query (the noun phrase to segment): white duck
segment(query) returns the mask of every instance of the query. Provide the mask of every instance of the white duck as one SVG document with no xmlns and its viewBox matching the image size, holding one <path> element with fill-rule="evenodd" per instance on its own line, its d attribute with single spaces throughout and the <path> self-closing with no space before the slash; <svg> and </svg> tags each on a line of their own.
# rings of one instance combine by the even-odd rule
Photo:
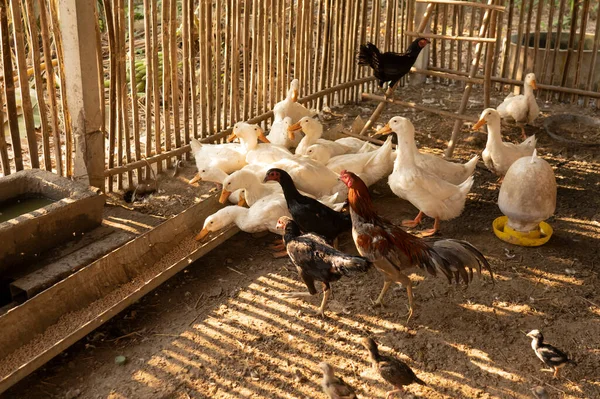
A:
<svg viewBox="0 0 600 399">
<path fill-rule="evenodd" d="M 326 164 L 333 157 L 332 150 L 328 147 L 324 146 L 320 144 L 314 144 L 307 148 L 307 151 L 305 155 L 314 160 L 322 164 Z M 354 151 L 355 147 L 352 147 L 352 150 L 347 154 L 339 155 L 341 156 L 346 155 L 357 154 L 361 154 L 371 152 L 377 150 L 379 147 L 367 142 L 363 142 L 363 146 Z M 337 142 L 344 139 L 340 139 L 335 141 Z"/>
<path fill-rule="evenodd" d="M 290 140 L 288 133 L 288 128 L 292 125 L 292 121 L 291 117 L 286 117 L 282 120 L 272 122 L 271 129 L 266 138 L 273 144 L 282 146 L 286 148 L 295 148 L 299 143 L 301 139 L 300 135 L 295 136 L 294 140 Z"/>
<path fill-rule="evenodd" d="M 309 110 L 305 107 L 297 102 L 299 95 L 299 83 L 298 79 L 293 79 L 291 83 L 285 99 L 277 103 L 273 108 L 274 118 L 274 122 L 280 121 L 289 116 L 292 124 L 297 122 L 302 118 L 306 116 L 310 117 L 314 115 L 313 111 Z"/>
<path fill-rule="evenodd" d="M 202 144 L 197 140 L 192 138 L 190 143 L 192 152 L 199 172 L 202 170 L 217 170 L 225 174 L 227 174 L 240 169 L 246 165 L 246 156 L 244 148 L 239 144 Z M 202 179 L 198 175 L 190 180 L 190 184 Z"/>
<path fill-rule="evenodd" d="M 349 148 L 349 152 L 354 153 L 367 152 L 374 151 L 380 147 L 373 144 L 354 137 L 343 137 L 334 141 L 339 144 L 341 144 Z"/>
<path fill-rule="evenodd" d="M 377 134 L 388 134 L 393 131 L 397 134 L 398 140 L 397 156 L 394 165 L 393 172 L 388 179 L 388 183 L 394 193 L 412 203 L 420 212 L 414 220 L 403 221 L 403 226 L 416 227 L 421 221 L 423 214 L 435 219 L 434 228 L 421 233 L 425 236 L 434 235 L 439 229 L 439 220 L 450 220 L 460 215 L 463 211 L 467 195 L 473 183 L 472 176 L 459 185 L 452 184 L 425 169 L 420 168 L 415 161 L 414 125 L 407 119 L 402 117 L 393 117 L 385 127 L 379 130 Z"/>
<path fill-rule="evenodd" d="M 301 130 L 305 135 L 296 148 L 295 153 L 297 155 L 305 155 L 309 147 L 314 144 L 320 144 L 330 149 L 333 156 L 344 154 L 349 152 L 350 148 L 338 143 L 329 140 L 321 139 L 323 132 L 323 127 L 321 123 L 315 119 L 310 117 L 302 117 L 299 121 L 288 128 L 289 139 L 291 140 L 295 138 L 297 132 Z"/>
<path fill-rule="evenodd" d="M 531 123 L 539 116 L 540 110 L 535 97 L 532 91 L 537 89 L 535 73 L 530 73 L 526 75 L 524 82 L 524 94 L 519 95 L 509 94 L 501 104 L 496 108 L 502 118 L 512 117 L 517 123 L 521 129 L 523 139 L 527 138 L 523 124 Z"/>
<path fill-rule="evenodd" d="M 292 158 L 293 154 L 284 147 L 271 144 L 265 136 L 262 128 L 255 124 L 249 124 L 245 122 L 238 122 L 233 126 L 233 131 L 228 140 L 233 141 L 237 136 L 246 152 L 246 162 L 249 164 L 269 164 L 284 158 Z M 259 140 L 263 142 L 259 144 Z"/>
<path fill-rule="evenodd" d="M 267 170 L 260 172 L 262 177 L 257 176 L 257 172 L 245 168 L 230 175 L 223 181 L 223 190 L 219 201 L 223 203 L 234 193 L 238 190 L 243 190 L 246 203 L 251 206 L 263 197 L 274 194 L 283 194 L 282 188 L 279 184 L 267 183 L 263 183 L 262 179 Z M 337 193 L 332 195 L 324 196 L 318 199 L 322 203 L 337 211 L 340 211 L 344 203 L 336 203 L 337 197 Z M 311 194 L 300 191 L 304 195 L 314 198 Z"/>
<path fill-rule="evenodd" d="M 281 195 L 275 194 L 263 198 L 256 202 L 252 207 L 248 208 L 234 205 L 223 208 L 206 218 L 202 229 L 195 239 L 199 241 L 205 238 L 211 232 L 217 231 L 222 229 L 233 223 L 244 232 L 253 233 L 268 231 L 281 235 L 281 231 L 276 229 L 277 220 L 282 216 L 290 216 L 285 198 Z"/>
<path fill-rule="evenodd" d="M 477 130 L 487 122 L 488 134 L 486 146 L 482 154 L 482 158 L 487 168 L 498 176 L 504 176 L 511 165 L 519 158 L 532 155 L 537 141 L 534 134 L 518 145 L 508 142 L 503 142 L 501 135 L 501 121 L 499 112 L 491 108 L 487 108 L 482 113 L 478 122 L 473 126 L 473 130 Z"/>
</svg>

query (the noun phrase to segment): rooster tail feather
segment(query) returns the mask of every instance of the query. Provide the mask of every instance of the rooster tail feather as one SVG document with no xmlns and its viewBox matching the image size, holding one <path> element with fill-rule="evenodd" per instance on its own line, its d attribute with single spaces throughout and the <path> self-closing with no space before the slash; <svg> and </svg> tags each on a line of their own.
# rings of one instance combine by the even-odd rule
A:
<svg viewBox="0 0 600 399">
<path fill-rule="evenodd" d="M 473 269 L 477 270 L 479 276 L 483 268 L 489 272 L 493 283 L 494 281 L 493 273 L 489 263 L 485 257 L 474 246 L 467 242 L 462 240 L 449 239 L 435 240 L 431 246 L 432 251 L 436 253 L 444 262 L 438 262 L 442 269 L 438 267 L 448 278 L 451 282 L 453 276 L 456 283 L 459 283 L 461 279 L 468 285 L 473 279 Z"/>
<path fill-rule="evenodd" d="M 379 59 L 381 54 L 378 48 L 372 43 L 369 42 L 365 45 L 361 45 L 360 48 L 358 58 L 358 64 L 360 65 L 369 66 L 375 69 L 379 64 Z"/>
<path fill-rule="evenodd" d="M 427 384 L 422 380 L 415 375 L 414 377 L 414 381 L 419 384 L 425 386 L 427 386 Z"/>
<path fill-rule="evenodd" d="M 349 256 L 341 258 L 337 258 L 334 264 L 336 271 L 346 276 L 351 276 L 367 272 L 372 265 L 372 263 L 366 259 L 362 257 L 354 256 Z"/>
</svg>

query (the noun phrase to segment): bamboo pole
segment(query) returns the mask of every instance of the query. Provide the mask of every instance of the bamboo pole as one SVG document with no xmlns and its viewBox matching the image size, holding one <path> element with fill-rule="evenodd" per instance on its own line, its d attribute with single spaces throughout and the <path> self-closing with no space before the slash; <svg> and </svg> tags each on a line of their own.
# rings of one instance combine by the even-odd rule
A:
<svg viewBox="0 0 600 399">
<path fill-rule="evenodd" d="M 247 120 L 250 114 L 249 110 L 250 98 L 251 94 L 250 87 L 250 74 L 249 53 L 251 52 L 250 31 L 250 1 L 246 1 L 243 3 L 244 11 L 244 26 L 242 39 L 244 48 L 243 55 L 243 80 L 244 84 L 243 91 L 244 94 L 243 99 L 243 105 L 242 116 L 243 120 Z"/>
<path fill-rule="evenodd" d="M 231 87 L 231 95 L 230 97 L 232 102 L 231 115 L 232 118 L 231 123 L 232 126 L 238 119 L 239 121 L 241 113 L 240 106 L 240 98 L 239 100 L 240 90 L 239 84 L 240 78 L 240 25 L 241 21 L 240 17 L 239 4 L 236 0 L 232 0 L 233 7 L 234 23 L 235 31 L 233 37 L 233 51 L 232 64 L 231 68 L 233 72 L 233 83 Z"/>
<path fill-rule="evenodd" d="M 524 41 L 525 41 L 523 53 L 524 53 L 524 58 L 522 64 L 522 68 L 523 74 L 527 73 L 528 69 L 528 65 L 529 57 L 528 55 L 529 51 L 530 29 L 533 12 L 533 0 L 529 0 L 529 4 L 528 8 L 525 28 L 525 32 Z"/>
<path fill-rule="evenodd" d="M 197 35 L 199 34 L 198 29 L 195 24 L 196 16 L 193 0 L 188 0 L 189 8 L 188 16 L 191 26 L 190 33 L 190 37 L 188 41 L 188 52 L 189 58 L 185 58 L 188 62 L 188 73 L 190 81 L 190 86 L 192 125 L 192 137 L 197 138 L 199 137 L 198 125 L 198 97 L 197 93 L 196 68 L 198 63 L 197 59 L 201 59 L 200 52 L 199 39 Z"/>
<path fill-rule="evenodd" d="M 294 5 L 294 0 L 290 0 L 289 6 L 288 21 L 288 31 L 286 36 L 287 38 L 287 61 L 285 79 L 285 90 L 287 90 L 289 83 L 293 78 L 292 71 L 293 57 L 292 59 L 293 44 L 294 42 L 293 37 Z"/>
<path fill-rule="evenodd" d="M 275 45 L 277 32 L 275 22 L 275 13 L 272 11 L 276 9 L 275 0 L 270 0 L 268 8 L 269 12 L 267 14 L 269 21 L 269 59 L 268 63 L 269 67 L 269 104 L 268 108 L 271 110 L 276 102 L 276 93 L 277 85 L 275 76 L 276 72 L 276 68 L 277 62 L 276 63 Z"/>
<path fill-rule="evenodd" d="M 206 3 L 206 20 L 205 39 L 207 43 L 206 52 L 206 63 L 205 65 L 207 73 L 205 77 L 207 86 L 206 97 L 208 111 L 208 127 L 207 134 L 210 135 L 215 131 L 215 114 L 213 100 L 214 100 L 213 91 L 213 64 L 216 64 L 216 54 L 213 53 L 213 34 L 212 29 L 213 25 L 212 20 L 212 10 L 211 3 Z"/>
<path fill-rule="evenodd" d="M 159 12 L 157 0 L 151 0 L 151 8 L 150 12 L 151 16 L 152 32 L 152 81 L 153 79 L 152 86 L 154 134 L 155 154 L 160 154 L 162 151 L 162 136 L 160 110 L 159 93 L 159 65 L 158 54 L 159 50 L 158 29 L 158 18 Z M 159 175 L 162 171 L 162 161 L 157 164 L 157 172 Z M 163 50 L 163 72 L 164 68 L 164 48 Z"/>
<path fill-rule="evenodd" d="M 445 4 L 442 7 L 442 36 L 446 36 L 448 19 L 448 6 L 449 5 Z M 440 41 L 441 52 L 440 57 L 440 66 L 442 67 L 446 67 L 446 54 L 445 47 L 446 43 L 443 38 Z"/>
<path fill-rule="evenodd" d="M 64 60 L 63 58 L 64 54 L 62 46 L 62 38 L 60 35 L 60 31 L 58 17 L 57 2 L 51 2 L 52 12 L 50 12 L 51 18 L 51 31 L 53 35 L 55 48 L 58 61 L 58 70 L 61 82 L 60 86 L 61 98 L 61 105 L 64 125 L 65 141 L 65 169 L 67 177 L 71 177 L 73 172 L 73 165 L 72 161 L 73 157 L 73 140 L 71 123 L 67 103 L 67 99 L 66 86 L 63 82 L 67 81 L 64 71 Z"/>
<path fill-rule="evenodd" d="M 10 175 L 11 171 L 9 161 L 8 150 L 4 132 L 0 135 L 0 163 L 2 167 L 2 172 L 4 176 Z M 4 113 L 0 111 L 0 126 L 4 126 Z M 0 102 L 2 102 L 2 92 L 0 89 Z M 2 34 L 1 30 L 0 34 Z M 1 29 L 1 22 L 0 27 Z"/>
<path fill-rule="evenodd" d="M 117 110 L 118 114 L 117 119 L 117 166 L 123 165 L 124 152 L 124 143 L 127 143 L 126 155 L 129 149 L 128 132 L 129 132 L 127 119 L 125 114 L 127 105 L 126 96 L 126 74 L 124 69 L 125 63 L 125 39 L 123 22 L 123 0 L 116 0 L 116 6 L 114 15 L 115 23 L 116 40 L 117 58 Z M 124 190 L 123 174 L 117 175 L 117 190 Z M 128 185 L 132 187 L 131 178 L 131 171 L 128 171 Z"/>
<path fill-rule="evenodd" d="M 536 77 L 539 76 L 539 65 L 537 61 L 538 52 L 540 44 L 540 36 L 541 22 L 544 5 L 544 0 L 538 0 L 538 6 L 536 14 L 536 19 L 534 37 L 534 56 L 532 64 L 532 72 L 536 73 Z"/>
<path fill-rule="evenodd" d="M 457 120 L 454 125 L 453 131 L 445 155 L 448 159 L 452 157 L 454 148 L 462 125 L 462 121 Z M 477 43 L 475 50 L 475 56 L 470 69 L 469 75 L 470 79 L 476 76 L 479 66 L 479 62 L 483 47 L 483 43 Z M 472 87 L 472 83 L 467 83 L 465 87 L 461 103 L 457 114 L 461 115 L 465 112 Z M 486 9 L 479 31 L 479 37 L 483 37 L 486 33 L 490 18 L 490 9 Z M 488 5 L 493 5 L 495 0 L 488 0 Z"/>
<path fill-rule="evenodd" d="M 482 38 L 478 37 L 458 36 L 449 35 L 441 34 L 441 35 L 430 33 L 409 32 L 405 32 L 405 35 L 415 37 L 420 37 L 436 39 L 443 39 L 460 41 L 489 43 L 493 43 L 497 40 L 494 38 Z"/>
<path fill-rule="evenodd" d="M 253 5 L 251 18 L 252 22 L 252 35 L 250 36 L 251 46 L 247 49 L 251 51 L 250 64 L 250 73 L 249 110 L 248 117 L 252 117 L 255 115 L 257 108 L 257 100 L 252 101 L 259 95 L 256 91 L 257 81 L 257 76 L 258 68 L 254 65 L 258 63 L 257 56 L 259 36 L 258 29 L 257 30 L 258 10 L 260 4 L 258 0 L 252 0 L 252 5 Z"/>
<path fill-rule="evenodd" d="M 352 15 L 352 26 L 350 29 L 350 46 L 347 52 L 347 63 L 349 64 L 348 73 L 345 81 L 350 81 L 358 78 L 356 73 L 357 63 L 354 59 L 354 49 L 358 49 L 360 44 L 357 40 L 358 30 L 358 24 L 360 9 L 361 2 L 352 2 L 353 6 Z M 357 100 L 355 88 L 354 87 L 346 90 L 347 96 L 347 102 L 354 102 Z"/>
<path fill-rule="evenodd" d="M 333 44 L 331 48 L 333 56 L 333 66 L 329 73 L 329 86 L 334 86 L 338 84 L 339 73 L 340 63 L 340 44 L 339 40 L 333 40 Z M 335 5 L 333 9 L 334 13 L 334 30 L 336 39 L 342 37 L 341 29 L 340 31 L 341 25 L 340 20 L 342 11 L 340 4 L 340 0 L 334 0 Z M 336 102 L 335 92 L 332 92 L 328 97 L 328 104 L 331 108 Z"/>
<path fill-rule="evenodd" d="M 458 14 L 457 9 L 460 7 L 456 5 L 451 5 L 452 15 L 452 29 L 451 27 L 452 36 L 458 36 Z M 454 69 L 454 64 L 456 43 L 453 39 L 450 43 L 450 51 L 448 59 L 448 69 Z M 460 65 L 458 65 L 456 69 L 460 69 Z"/>
<path fill-rule="evenodd" d="M 165 152 L 171 151 L 171 142 L 172 138 L 171 133 L 171 114 L 170 110 L 171 104 L 171 54 L 172 56 L 170 39 L 171 33 L 171 3 L 176 0 L 162 0 L 161 21 L 161 31 L 162 53 L 163 62 L 162 75 L 162 107 L 163 127 L 165 142 Z M 171 168 L 171 158 L 165 159 L 167 168 Z"/>
<path fill-rule="evenodd" d="M 487 44 L 484 72 L 484 108 L 489 108 L 490 104 L 491 90 L 491 78 L 492 72 L 493 58 L 495 42 L 492 42 Z M 492 9 L 490 19 L 489 33 L 490 31 L 493 35 L 496 31 L 497 12 Z"/>
<path fill-rule="evenodd" d="M 54 156 L 57 175 L 63 175 L 62 158 L 62 152 L 60 140 L 60 136 L 57 99 L 55 93 L 55 76 L 53 63 L 51 62 L 52 56 L 50 41 L 51 34 L 48 22 L 48 10 L 44 0 L 38 0 L 40 12 L 40 28 L 42 40 L 42 45 L 47 74 L 46 77 L 46 88 L 48 96 L 50 100 L 50 106 L 52 129 L 53 136 Z"/>
<path fill-rule="evenodd" d="M 589 16 L 590 2 L 589 0 L 583 0 L 582 14 L 580 28 L 577 62 L 576 63 L 575 78 L 573 84 L 573 88 L 579 88 L 580 76 L 584 46 L 587 25 L 587 21 Z M 576 95 L 571 95 L 571 103 L 576 103 L 578 99 Z"/>
<path fill-rule="evenodd" d="M 225 30 L 224 28 L 223 55 L 222 80 L 223 84 L 222 93 L 222 114 L 223 126 L 225 127 L 229 126 L 228 120 L 229 112 L 229 97 L 230 89 L 229 84 L 230 72 L 229 68 L 231 45 L 231 29 L 232 29 L 230 13 L 231 9 L 230 8 L 229 0 L 224 0 L 223 4 L 225 9 L 223 18 Z M 218 47 L 222 47 L 220 43 Z M 218 23 L 220 24 L 220 19 Z"/>
<path fill-rule="evenodd" d="M 558 17 L 557 34 L 555 42 L 554 51 L 554 55 L 552 59 L 550 77 L 551 75 L 550 84 L 553 85 L 555 80 L 554 77 L 554 73 L 557 62 L 559 52 L 562 33 L 563 16 L 565 12 L 564 8 L 566 0 L 560 0 L 559 10 Z"/>
<path fill-rule="evenodd" d="M 262 106 L 260 109 L 263 113 L 267 111 L 268 105 L 268 67 L 267 63 L 268 45 L 267 41 L 268 31 L 267 5 L 266 1 L 261 1 L 261 8 L 260 29 L 260 36 L 262 39 L 260 45 L 261 50 L 260 55 L 260 60 L 262 61 L 260 87 L 259 92 L 262 97 Z M 263 128 L 267 128 L 263 124 Z"/>
<path fill-rule="evenodd" d="M 182 62 L 183 82 L 182 102 L 183 114 L 183 122 L 184 144 L 189 144 L 190 140 L 190 96 L 191 66 L 190 64 L 194 58 L 190 56 L 192 49 L 190 48 L 191 36 L 192 19 L 191 17 L 190 0 L 183 0 L 182 7 L 182 26 L 181 37 L 183 56 Z"/>
<path fill-rule="evenodd" d="M 308 1 L 308 10 L 306 10 L 306 4 L 305 6 L 304 29 L 303 41 L 304 55 L 302 62 L 302 88 L 303 86 L 302 93 L 310 93 L 310 67 L 312 60 L 312 48 L 313 50 L 312 34 L 313 30 L 312 25 L 312 15 L 314 12 L 314 1 Z"/>
<path fill-rule="evenodd" d="M 221 61 L 221 45 L 222 41 L 221 36 L 221 0 L 215 0 L 215 16 L 214 21 L 211 17 L 211 25 L 214 24 L 215 34 L 214 38 L 215 38 L 213 49 L 214 65 L 214 78 L 210 81 L 214 86 L 214 98 L 215 102 L 214 105 L 215 127 L 216 131 L 220 131 L 222 126 L 221 121 L 221 98 L 220 77 L 222 68 Z"/>
<path fill-rule="evenodd" d="M 457 45 L 457 65 L 456 70 L 462 70 L 463 66 L 463 42 L 458 40 Z M 464 33 L 464 20 L 466 19 L 465 14 L 465 7 L 458 7 L 458 29 L 461 35 Z"/>
<path fill-rule="evenodd" d="M 102 41 L 99 23 L 100 19 L 99 14 L 98 3 L 94 8 L 94 12 L 96 47 L 96 56 L 98 75 L 98 84 L 100 115 L 101 122 L 100 123 L 100 129 L 102 136 L 103 145 L 102 146 L 102 166 L 105 170 L 107 166 L 106 159 L 106 152 L 104 140 L 104 136 L 106 133 L 106 104 L 104 78 L 104 73 L 103 50 Z M 104 181 L 102 184 L 102 190 L 105 190 Z"/>
<path fill-rule="evenodd" d="M 323 22 L 322 24 L 323 4 L 323 0 L 318 0 L 317 15 L 317 22 L 315 42 L 315 52 L 314 50 L 315 58 L 313 64 L 312 77 L 311 81 L 313 82 L 311 89 L 311 93 L 317 92 L 319 89 L 318 83 L 319 84 L 317 77 L 318 77 L 320 63 L 316 61 L 318 61 L 318 51 L 323 45 L 322 32 Z M 316 104 L 310 104 L 313 106 Z"/>
<path fill-rule="evenodd" d="M 432 38 L 430 46 L 428 46 L 431 52 L 430 54 L 431 64 L 434 66 L 440 66 L 438 63 L 438 55 L 439 51 L 438 48 L 439 44 L 439 40 Z M 435 36 L 442 36 L 437 34 L 439 23 L 439 6 L 435 5 L 434 21 L 432 27 L 430 28 L 432 33 L 431 34 Z M 427 69 L 424 66 L 423 69 Z"/>
<path fill-rule="evenodd" d="M 278 67 L 277 72 L 277 95 L 276 102 L 283 98 L 286 88 L 285 66 L 286 64 L 286 41 L 287 35 L 285 31 L 285 0 L 277 0 L 277 17 L 278 27 L 277 52 Z"/>
<path fill-rule="evenodd" d="M 42 72 L 40 55 L 41 51 L 39 43 L 39 35 L 37 23 L 37 19 L 35 16 L 33 0 L 27 0 L 23 3 L 25 4 L 29 30 L 30 44 L 30 56 L 33 62 L 33 72 L 35 85 L 38 101 L 38 106 L 40 117 L 40 125 L 42 138 L 44 166 L 47 171 L 52 171 L 51 156 L 49 137 L 51 133 L 48 119 L 46 102 L 44 94 L 44 85 L 41 74 Z M 0 134 L 2 138 L 4 141 L 4 135 Z M 102 88 L 105 86 L 102 83 Z"/>
<path fill-rule="evenodd" d="M 141 160 L 140 128 L 137 89 L 137 82 L 135 60 L 135 46 L 133 38 L 135 33 L 134 24 L 134 12 L 135 0 L 128 0 L 128 19 L 129 41 L 129 61 L 130 83 L 131 106 L 132 112 L 132 122 L 133 138 L 135 154 L 135 160 Z M 136 172 L 138 183 L 142 180 L 142 168 L 138 168 Z M 130 179 L 129 183 L 131 186 L 132 182 Z M 128 163 L 132 161 L 129 159 Z"/>
<path fill-rule="evenodd" d="M 568 74 L 569 70 L 568 68 L 570 64 L 574 46 L 574 41 L 576 34 L 577 22 L 577 18 L 579 7 L 579 2 L 572 3 L 571 26 L 569 37 L 567 50 L 566 57 L 563 67 L 563 71 L 561 81 L 561 86 L 565 87 Z M 564 96 L 560 96 L 561 100 Z M 579 68 L 576 66 L 577 70 Z"/>
<path fill-rule="evenodd" d="M 542 66 L 541 70 L 542 72 L 539 78 L 539 82 L 546 82 L 546 76 L 548 57 L 550 50 L 550 45 L 552 41 L 552 32 L 553 26 L 555 5 L 555 1 L 549 0 L 550 6 L 548 17 L 546 37 L 544 57 L 543 56 Z"/>
<path fill-rule="evenodd" d="M 329 38 L 330 32 L 331 0 L 324 0 L 324 16 L 325 14 L 323 34 L 324 40 L 323 44 L 321 48 L 321 65 L 319 81 L 319 91 L 323 91 L 325 89 L 327 76 L 326 75 L 327 67 L 328 63 L 327 58 L 328 51 L 330 44 Z M 323 99 L 321 96 L 317 102 L 317 108 L 320 109 L 323 107 Z"/>
<path fill-rule="evenodd" d="M 518 79 L 519 76 L 518 73 L 520 63 L 520 59 L 521 49 L 523 38 L 523 28 L 525 13 L 525 5 L 523 0 L 520 9 L 518 27 L 517 40 L 515 52 L 515 57 L 512 74 L 512 79 Z M 514 91 L 514 87 L 515 86 L 511 87 L 511 91 Z"/>
<path fill-rule="evenodd" d="M 153 58 L 152 35 L 151 30 L 152 26 L 151 11 L 151 5 L 150 0 L 143 0 L 144 16 L 144 36 L 145 62 L 146 60 L 145 71 L 146 74 L 145 79 L 145 126 L 146 140 L 144 156 L 146 158 L 152 155 L 153 119 L 157 116 L 153 114 L 152 108 L 153 94 L 153 67 Z M 148 165 L 145 170 L 145 179 L 147 180 L 151 179 L 152 170 Z"/>
<path fill-rule="evenodd" d="M 109 63 L 110 67 L 109 78 L 110 85 L 109 88 L 109 102 L 110 106 L 109 111 L 109 141 L 108 164 L 108 168 L 111 168 L 115 166 L 115 152 L 117 125 L 117 102 L 116 98 L 117 94 L 117 71 L 116 67 L 117 63 L 117 56 L 115 32 L 114 20 L 112 12 L 112 4 L 109 2 L 103 2 L 105 12 L 109 49 Z M 107 188 L 109 192 L 113 192 L 113 182 L 111 178 Z"/>
<path fill-rule="evenodd" d="M 359 43 L 359 45 L 365 43 L 367 36 L 368 12 L 368 5 L 364 2 L 360 2 L 363 6 L 360 25 L 361 24 Z M 367 76 L 367 72 L 366 68 L 359 68 L 357 65 L 358 73 L 358 77 L 362 78 Z M 356 88 L 360 90 L 356 94 L 357 100 L 358 100 L 360 93 L 364 92 L 368 88 L 366 83 L 361 86 L 356 86 Z"/>
<path fill-rule="evenodd" d="M 586 91 L 591 91 L 593 87 L 592 88 L 594 73 L 595 75 L 595 70 L 600 42 L 600 7 L 598 7 L 596 17 L 596 26 L 593 46 L 592 51 L 592 57 L 590 70 L 588 76 L 586 87 Z"/>
<path fill-rule="evenodd" d="M 504 6 L 496 5 L 491 5 L 488 3 L 482 3 L 466 1 L 458 0 L 417 0 L 414 2 L 419 3 L 441 4 L 450 5 L 460 5 L 466 7 L 472 7 L 486 9 L 486 10 L 493 9 L 497 11 L 504 12 L 505 8 Z"/>
<path fill-rule="evenodd" d="M 177 14 L 177 1 L 171 0 L 170 7 L 171 7 L 169 17 L 169 45 L 170 57 L 169 57 L 171 76 L 170 75 L 171 97 L 171 107 L 173 115 L 173 132 L 176 148 L 181 146 L 181 117 L 179 101 L 180 94 L 179 93 L 178 53 L 178 48 L 176 40 Z"/>
<path fill-rule="evenodd" d="M 510 53 L 512 38 L 511 40 L 512 32 L 512 27 L 514 11 L 515 9 L 514 4 L 514 0 L 509 0 L 508 12 L 505 43 L 505 47 L 503 55 L 503 59 L 500 76 L 505 79 L 509 73 L 508 70 L 510 58 Z M 501 86 L 501 90 L 504 91 L 504 86 Z M 517 53 L 514 57 L 518 57 Z"/>
<path fill-rule="evenodd" d="M 31 99 L 29 81 L 27 73 L 27 64 L 24 41 L 25 41 L 22 20 L 20 2 L 10 1 L 10 6 L 13 20 L 14 46 L 16 54 L 16 61 L 21 97 L 21 106 L 25 123 L 25 128 L 31 165 L 32 168 L 39 169 L 39 158 L 37 144 L 37 140 L 35 135 L 32 104 Z"/>
</svg>

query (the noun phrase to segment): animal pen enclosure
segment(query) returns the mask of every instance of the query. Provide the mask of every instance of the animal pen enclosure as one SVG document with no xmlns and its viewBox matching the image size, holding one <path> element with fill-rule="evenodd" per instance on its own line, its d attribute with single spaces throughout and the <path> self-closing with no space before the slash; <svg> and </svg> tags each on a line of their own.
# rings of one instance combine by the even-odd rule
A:
<svg viewBox="0 0 600 399">
<path fill-rule="evenodd" d="M 270 1 L 116 0 L 79 3 L 80 13 L 94 14 L 94 29 L 88 28 L 85 46 L 93 47 L 99 75 L 85 73 L 86 87 L 95 87 L 101 100 L 99 129 L 105 137 L 104 160 L 100 164 L 107 191 L 126 188 L 149 176 L 148 163 L 160 171 L 188 152 L 190 137 L 220 141 L 236 121 L 269 122 L 272 106 L 284 96 L 291 78 L 299 78 L 302 101 L 315 108 L 359 101 L 361 93 L 375 90 L 369 70 L 356 66 L 355 55 L 359 44 L 370 41 L 390 51 L 402 51 L 411 39 L 406 33 L 414 32 L 427 1 L 379 0 L 367 1 L 325 0 Z M 66 85 L 73 77 L 65 73 L 64 42 L 73 38 L 61 36 L 61 18 L 57 1 L 34 0 L 1 2 L 2 87 L 4 136 L 0 137 L 0 157 L 4 176 L 24 168 L 42 168 L 66 176 L 74 175 L 74 118 L 69 115 L 69 95 Z M 600 74 L 598 4 L 590 0 L 509 0 L 494 2 L 505 7 L 495 31 L 496 43 L 486 42 L 484 58 L 490 65 L 487 71 L 496 90 L 508 90 L 520 85 L 524 71 L 535 70 L 543 98 L 571 102 L 586 106 L 598 107 Z M 432 17 L 425 31 L 433 39 L 426 69 L 417 72 L 432 76 L 432 84 L 483 83 L 483 67 L 473 78 L 467 78 L 476 43 L 468 37 L 477 36 L 486 8 L 468 6 L 468 2 L 439 0 L 432 3 Z"/>
</svg>

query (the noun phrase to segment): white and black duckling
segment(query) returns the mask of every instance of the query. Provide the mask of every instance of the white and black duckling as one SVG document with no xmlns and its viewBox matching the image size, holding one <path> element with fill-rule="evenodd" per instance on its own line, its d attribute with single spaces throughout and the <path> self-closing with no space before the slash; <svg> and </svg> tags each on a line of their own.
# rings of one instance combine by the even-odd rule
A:
<svg viewBox="0 0 600 399">
<path fill-rule="evenodd" d="M 553 378 L 557 378 L 560 369 L 568 363 L 574 363 L 564 352 L 553 346 L 544 342 L 544 338 L 542 334 L 539 330 L 536 329 L 531 331 L 526 335 L 532 339 L 531 345 L 537 357 L 547 366 L 554 370 Z"/>
<path fill-rule="evenodd" d="M 286 249 L 292 263 L 296 266 L 299 276 L 306 285 L 308 292 L 285 293 L 283 297 L 304 297 L 316 295 L 315 280 L 323 283 L 323 299 L 317 313 L 323 317 L 326 304 L 331 292 L 330 283 L 337 281 L 343 276 L 350 276 L 366 272 L 372 264 L 364 257 L 348 255 L 332 247 L 321 237 L 313 233 L 302 234 L 299 225 L 289 217 L 283 216 L 278 219 L 277 228 L 284 231 L 283 238 Z"/>
<path fill-rule="evenodd" d="M 324 392 L 330 399 L 353 399 L 357 398 L 356 394 L 354 389 L 340 377 L 335 377 L 333 366 L 325 362 L 321 362 L 319 366 L 323 372 L 323 379 L 321 384 Z"/>
<path fill-rule="evenodd" d="M 390 356 L 380 355 L 377 345 L 373 339 L 369 337 L 364 337 L 361 342 L 364 347 L 369 351 L 369 357 L 373 367 L 384 380 L 394 386 L 394 390 L 387 392 L 386 398 L 388 399 L 395 394 L 404 391 L 404 386 L 416 383 L 424 386 L 428 385 L 416 376 L 412 369 L 407 364 L 400 360 Z"/>
</svg>

